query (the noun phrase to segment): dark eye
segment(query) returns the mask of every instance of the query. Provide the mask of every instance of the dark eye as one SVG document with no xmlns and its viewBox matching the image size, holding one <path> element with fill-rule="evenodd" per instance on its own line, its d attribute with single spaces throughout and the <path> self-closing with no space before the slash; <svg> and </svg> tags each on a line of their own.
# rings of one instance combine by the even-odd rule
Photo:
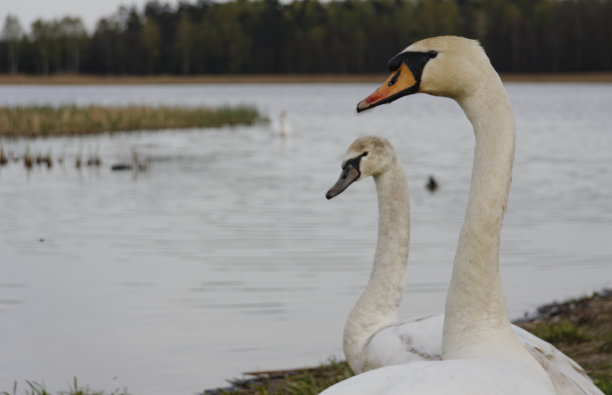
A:
<svg viewBox="0 0 612 395">
<path fill-rule="evenodd" d="M 402 70 L 398 70 L 397 72 L 390 81 L 389 80 L 388 86 L 390 86 L 394 85 L 397 81 L 400 75 L 401 71 Z"/>
<path fill-rule="evenodd" d="M 438 54 L 438 52 L 434 50 L 432 50 L 428 52 L 428 56 L 431 58 L 435 58 Z"/>
</svg>

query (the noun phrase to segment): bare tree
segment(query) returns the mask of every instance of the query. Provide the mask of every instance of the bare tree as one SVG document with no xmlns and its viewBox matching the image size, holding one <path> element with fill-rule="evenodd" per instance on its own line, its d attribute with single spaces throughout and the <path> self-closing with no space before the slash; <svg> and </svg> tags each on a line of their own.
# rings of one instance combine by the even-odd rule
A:
<svg viewBox="0 0 612 395">
<path fill-rule="evenodd" d="M 189 74 L 190 71 L 191 55 L 194 45 L 196 30 L 187 13 L 183 13 L 178 23 L 175 41 L 175 45 L 178 51 L 181 62 L 181 68 L 182 74 Z"/>
<path fill-rule="evenodd" d="M 87 32 L 80 18 L 70 17 L 64 17 L 59 23 L 59 38 L 63 45 L 61 46 L 66 49 L 66 54 L 68 58 L 66 64 L 66 71 L 77 73 L 79 72 L 80 60 L 80 53 L 84 43 L 87 38 Z"/>
<path fill-rule="evenodd" d="M 18 48 L 19 42 L 23 36 L 23 30 L 17 17 L 10 15 L 6 15 L 5 22 L 2 31 L 2 39 L 7 42 L 10 66 L 10 72 L 13 74 L 17 73 L 19 64 L 18 60 Z"/>
</svg>

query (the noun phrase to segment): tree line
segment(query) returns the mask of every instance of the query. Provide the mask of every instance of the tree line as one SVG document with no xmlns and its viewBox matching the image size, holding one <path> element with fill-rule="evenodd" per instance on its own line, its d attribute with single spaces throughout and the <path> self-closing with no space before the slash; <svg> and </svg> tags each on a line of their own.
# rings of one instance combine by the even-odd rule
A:
<svg viewBox="0 0 612 395">
<path fill-rule="evenodd" d="M 460 35 L 478 39 L 486 49 L 495 67 L 502 72 L 567 72 L 612 70 L 612 0 L 302 0 L 285 3 L 275 0 L 246 0 L 181 2 L 175 7 L 157 0 L 148 2 L 142 10 L 132 7 L 120 7 L 116 13 L 98 21 L 93 32 L 88 32 L 79 18 L 65 17 L 60 19 L 35 21 L 27 34 L 16 17 L 7 15 L 1 32 L 0 49 L 0 73 L 76 73 L 107 75 L 176 74 L 361 73 L 384 72 L 385 61 L 410 43 L 422 38 L 446 34 Z"/>
</svg>

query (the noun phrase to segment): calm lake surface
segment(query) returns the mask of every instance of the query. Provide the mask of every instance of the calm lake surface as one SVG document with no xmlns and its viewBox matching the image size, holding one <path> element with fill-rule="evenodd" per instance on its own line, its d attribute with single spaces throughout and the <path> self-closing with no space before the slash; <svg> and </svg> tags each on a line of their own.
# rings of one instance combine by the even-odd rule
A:
<svg viewBox="0 0 612 395">
<path fill-rule="evenodd" d="M 247 370 L 291 368 L 317 364 L 341 353 L 341 337 L 344 320 L 368 278 L 376 243 L 377 209 L 373 180 L 357 183 L 330 202 L 323 195 L 336 182 L 345 150 L 360 135 L 375 134 L 390 138 L 404 164 L 411 188 L 412 224 L 409 276 L 401 316 L 408 317 L 441 312 L 467 199 L 473 150 L 473 132 L 461 109 L 451 100 L 417 94 L 357 116 L 355 104 L 377 87 L 373 84 L 254 85 L 66 86 L 0 86 L 0 105 L 41 104 L 163 104 L 198 105 L 251 104 L 272 119 L 272 125 L 215 129 L 173 130 L 87 137 L 2 141 L 5 152 L 43 154 L 65 158 L 64 163 L 27 172 L 21 163 L 0 168 L 0 391 L 11 391 L 15 379 L 23 390 L 25 379 L 43 382 L 50 391 L 66 390 L 74 375 L 93 389 L 127 388 L 133 394 L 190 394 L 219 385 Z M 585 294 L 612 285 L 612 84 L 513 84 L 507 84 L 517 123 L 517 146 L 512 189 L 502 235 L 502 273 L 510 316 L 517 318 L 541 304 Z M 130 160 L 135 150 L 148 169 L 139 173 L 110 171 L 112 163 Z M 275 134 L 276 119 L 284 109 L 292 125 L 293 135 L 284 141 Z M 100 168 L 74 168 L 75 157 L 101 156 Z M 433 195 L 423 188 L 430 173 L 437 178 L 441 188 Z"/>
</svg>

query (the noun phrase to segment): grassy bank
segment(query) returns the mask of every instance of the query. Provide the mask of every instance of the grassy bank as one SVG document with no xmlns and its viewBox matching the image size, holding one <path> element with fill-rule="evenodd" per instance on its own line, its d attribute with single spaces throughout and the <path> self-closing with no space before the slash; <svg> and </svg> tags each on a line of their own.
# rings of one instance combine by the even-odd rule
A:
<svg viewBox="0 0 612 395">
<path fill-rule="evenodd" d="M 587 298 L 583 298 L 562 303 L 555 303 L 538 308 L 536 318 L 518 322 L 516 324 L 550 342 L 581 365 L 587 372 L 596 384 L 607 395 L 612 395 L 612 289 Z M 317 394 L 327 387 L 353 375 L 345 362 L 334 361 L 316 368 L 312 368 L 244 373 L 247 377 L 230 381 L 231 386 L 223 389 L 205 390 L 204 395 L 214 395 L 227 394 L 238 395 L 255 394 L 262 395 L 291 394 L 300 395 Z"/>
<path fill-rule="evenodd" d="M 383 72 L 379 74 L 260 74 L 238 75 L 202 75 L 186 76 L 166 75 L 142 76 L 120 75 L 107 76 L 64 74 L 45 75 L 5 74 L 0 74 L 0 85 L 17 85 L 21 84 L 44 85 L 75 85 L 84 84 L 105 85 L 109 84 L 130 85 L 161 84 L 212 84 L 217 83 L 228 84 L 235 83 L 239 84 L 252 83 L 382 83 L 389 75 Z M 510 82 L 591 82 L 595 83 L 604 82 L 612 82 L 612 72 L 597 72 L 595 73 L 559 73 L 537 74 L 502 74 L 502 80 Z"/>
<path fill-rule="evenodd" d="M 78 135 L 137 130 L 153 130 L 173 128 L 206 127 L 216 127 L 228 125 L 250 125 L 262 119 L 256 109 L 249 107 L 224 107 L 218 108 L 196 107 L 163 107 L 131 106 L 115 107 L 93 106 L 84 107 L 70 106 L 55 107 L 47 106 L 29 106 L 25 107 L 0 107 L 0 136 L 11 137 L 47 137 L 63 135 Z"/>
</svg>

